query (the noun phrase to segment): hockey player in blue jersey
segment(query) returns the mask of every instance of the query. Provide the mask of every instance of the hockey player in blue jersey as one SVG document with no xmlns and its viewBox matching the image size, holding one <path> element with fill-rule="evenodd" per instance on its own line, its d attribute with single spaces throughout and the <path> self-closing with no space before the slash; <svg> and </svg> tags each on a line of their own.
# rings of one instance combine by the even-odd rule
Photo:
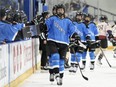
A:
<svg viewBox="0 0 116 87">
<path fill-rule="evenodd" d="M 56 11 L 57 15 L 51 17 L 46 20 L 46 24 L 48 29 L 48 35 L 47 39 L 48 47 L 49 54 L 48 52 L 49 58 L 49 63 L 50 67 L 49 71 L 50 75 L 50 81 L 53 82 L 55 77 L 56 80 L 57 82 L 57 85 L 62 85 L 62 82 L 64 74 L 64 61 L 66 54 L 69 43 L 69 37 L 71 36 L 76 38 L 77 37 L 77 33 L 76 35 L 74 25 L 70 19 L 66 18 L 65 17 L 65 7 L 62 5 L 57 5 L 57 7 Z"/>
<path fill-rule="evenodd" d="M 84 22 L 86 26 L 86 28 L 88 31 L 88 35 L 86 37 L 87 48 L 83 54 L 82 57 L 82 67 L 81 68 L 82 70 L 85 69 L 86 63 L 86 59 L 87 51 L 89 51 L 90 61 L 90 70 L 94 70 L 95 56 L 94 52 L 96 47 L 96 44 L 91 44 L 94 43 L 97 39 L 98 41 L 98 30 L 94 22 L 92 22 L 92 18 L 90 17 L 93 17 L 89 14 L 85 15 L 85 17 Z"/>
<path fill-rule="evenodd" d="M 14 24 L 10 22 L 6 21 L 6 16 L 7 18 L 6 14 L 6 10 L 4 9 L 0 9 L 0 44 L 3 44 L 14 41 L 14 40 L 16 36 L 18 31 L 22 29 L 26 26 L 30 25 L 34 25 L 34 21 L 33 23 L 29 22 L 31 23 L 24 23 L 26 24 L 22 23 L 18 23 L 14 22 L 16 23 Z"/>
<path fill-rule="evenodd" d="M 73 22 L 75 26 L 76 30 L 76 31 L 78 34 L 80 38 L 80 44 L 78 46 L 72 47 L 70 48 L 71 56 L 71 67 L 69 71 L 70 72 L 74 72 L 75 73 L 78 67 L 78 63 L 79 63 L 82 57 L 82 54 L 84 50 L 86 47 L 86 46 L 82 44 L 85 43 L 86 38 L 84 37 L 87 36 L 88 33 L 86 32 L 88 32 L 85 25 L 82 21 L 82 16 L 84 15 L 80 12 L 79 11 L 76 15 L 74 22 Z M 76 55 L 78 59 L 77 60 L 74 53 L 76 53 Z M 75 51 L 75 52 L 72 51 L 76 50 Z"/>
</svg>

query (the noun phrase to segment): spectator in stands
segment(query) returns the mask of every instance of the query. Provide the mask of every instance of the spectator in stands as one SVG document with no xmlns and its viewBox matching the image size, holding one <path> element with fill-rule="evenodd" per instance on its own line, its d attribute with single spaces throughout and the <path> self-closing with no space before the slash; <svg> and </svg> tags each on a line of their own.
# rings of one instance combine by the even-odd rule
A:
<svg viewBox="0 0 116 87">
<path fill-rule="evenodd" d="M 88 11 L 89 5 L 85 4 L 84 5 L 82 9 L 82 12 L 86 14 L 88 14 Z"/>
<path fill-rule="evenodd" d="M 75 1 L 77 2 L 72 1 L 70 4 L 71 8 L 73 8 L 73 10 L 75 10 L 79 11 L 81 9 L 80 0 Z"/>
</svg>

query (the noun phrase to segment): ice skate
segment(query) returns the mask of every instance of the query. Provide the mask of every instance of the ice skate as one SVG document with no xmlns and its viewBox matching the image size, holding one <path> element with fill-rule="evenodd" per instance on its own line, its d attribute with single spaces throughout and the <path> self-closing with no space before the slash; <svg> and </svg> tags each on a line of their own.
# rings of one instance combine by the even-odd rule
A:
<svg viewBox="0 0 116 87">
<path fill-rule="evenodd" d="M 99 58 L 98 57 L 97 63 L 100 65 L 102 65 L 101 59 Z"/>
<path fill-rule="evenodd" d="M 91 62 L 90 65 L 90 70 L 94 70 L 94 62 Z"/>
<path fill-rule="evenodd" d="M 98 58 L 97 63 L 100 65 L 102 65 L 102 62 L 101 61 L 103 57 L 103 54 L 101 53 Z"/>
<path fill-rule="evenodd" d="M 85 70 L 86 61 L 82 61 L 82 63 L 81 70 Z"/>
<path fill-rule="evenodd" d="M 69 70 L 70 73 L 73 72 L 74 68 L 72 65 Z"/>
<path fill-rule="evenodd" d="M 50 82 L 54 82 L 54 74 L 50 74 Z"/>
<path fill-rule="evenodd" d="M 55 80 L 56 78 L 57 85 L 62 85 L 62 77 L 61 79 L 59 75 L 56 75 Z"/>
<path fill-rule="evenodd" d="M 76 73 L 78 68 L 78 64 L 75 64 L 74 68 L 73 69 L 73 73 Z"/>
</svg>

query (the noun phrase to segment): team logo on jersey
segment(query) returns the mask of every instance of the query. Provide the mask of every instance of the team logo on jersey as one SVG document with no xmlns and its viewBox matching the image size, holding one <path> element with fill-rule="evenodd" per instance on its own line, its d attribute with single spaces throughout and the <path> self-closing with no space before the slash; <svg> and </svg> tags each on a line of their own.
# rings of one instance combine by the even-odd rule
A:
<svg viewBox="0 0 116 87">
<path fill-rule="evenodd" d="M 76 25 L 75 28 L 76 30 L 75 31 L 79 34 L 77 35 L 83 36 L 83 33 L 77 29 Z"/>
<path fill-rule="evenodd" d="M 56 22 L 54 22 L 55 27 L 60 31 L 64 33 L 65 33 L 64 29 Z"/>
</svg>

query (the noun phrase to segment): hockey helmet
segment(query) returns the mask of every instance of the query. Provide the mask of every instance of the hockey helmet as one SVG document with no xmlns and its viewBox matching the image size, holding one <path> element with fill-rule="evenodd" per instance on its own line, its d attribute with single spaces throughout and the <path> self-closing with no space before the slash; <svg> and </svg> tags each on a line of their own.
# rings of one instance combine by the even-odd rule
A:
<svg viewBox="0 0 116 87">
<path fill-rule="evenodd" d="M 55 10 L 56 10 L 57 6 L 56 4 L 54 7 L 53 5 L 52 11 Z"/>
<path fill-rule="evenodd" d="M 100 18 L 100 21 L 104 21 L 102 20 L 106 21 L 108 19 L 106 15 L 102 15 Z"/>
<path fill-rule="evenodd" d="M 93 20 L 93 16 L 90 14 L 85 14 L 84 17 L 85 20 L 87 17 L 90 18 L 91 22 Z"/>
<path fill-rule="evenodd" d="M 6 10 L 4 9 L 0 9 L 0 18 L 4 18 L 2 17 L 6 16 Z"/>
<path fill-rule="evenodd" d="M 65 11 L 65 6 L 62 4 L 58 4 L 56 8 L 56 10 L 60 9 L 60 8 L 64 9 L 64 13 Z"/>
<path fill-rule="evenodd" d="M 76 16 L 83 16 L 83 13 L 82 12 L 78 12 L 77 11 Z"/>
</svg>

